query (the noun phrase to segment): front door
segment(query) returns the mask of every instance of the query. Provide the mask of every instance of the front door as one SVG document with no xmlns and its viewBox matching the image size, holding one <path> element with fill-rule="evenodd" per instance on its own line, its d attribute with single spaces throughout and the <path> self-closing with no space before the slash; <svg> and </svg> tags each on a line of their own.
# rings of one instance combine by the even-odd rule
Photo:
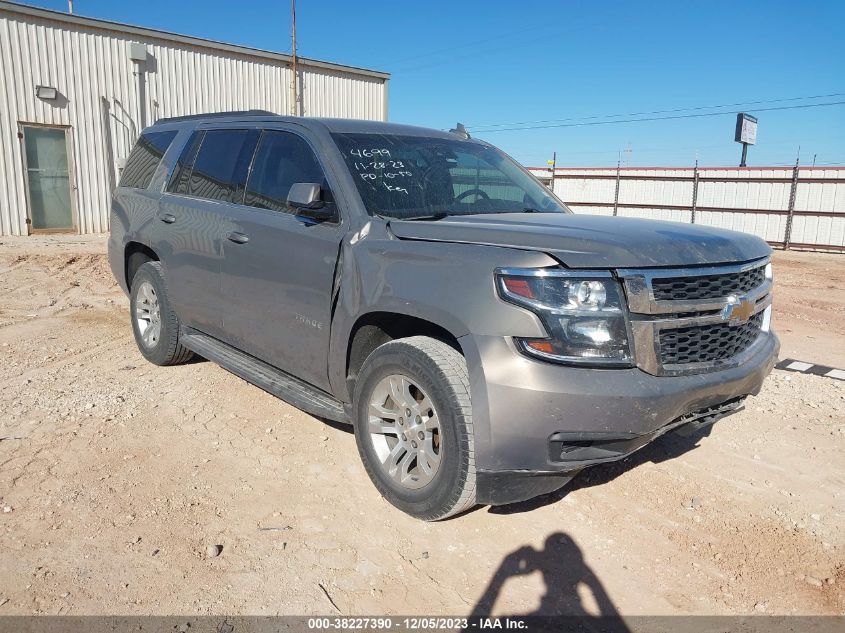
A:
<svg viewBox="0 0 845 633">
<path fill-rule="evenodd" d="M 243 205 L 233 209 L 234 234 L 223 242 L 221 288 L 226 306 L 224 329 L 228 342 L 245 351 L 318 387 L 328 389 L 327 365 L 331 314 L 332 288 L 342 231 L 338 221 L 315 222 L 300 216 L 286 202 L 291 185 L 298 182 L 317 183 L 322 186 L 323 198 L 327 205 L 335 206 L 324 173 L 307 141 L 294 133 L 276 130 L 265 130 L 256 151 Z"/>
<path fill-rule="evenodd" d="M 32 231 L 71 231 L 75 229 L 73 216 L 71 192 L 71 180 L 69 171 L 67 133 L 65 128 L 30 125 L 23 125 L 22 127 L 29 209 L 29 215 Z"/>
</svg>

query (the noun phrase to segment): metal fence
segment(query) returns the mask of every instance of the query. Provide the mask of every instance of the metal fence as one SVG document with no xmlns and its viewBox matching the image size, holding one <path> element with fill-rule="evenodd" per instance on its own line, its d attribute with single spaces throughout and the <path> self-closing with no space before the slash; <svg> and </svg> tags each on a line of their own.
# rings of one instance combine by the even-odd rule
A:
<svg viewBox="0 0 845 633">
<path fill-rule="evenodd" d="M 764 238 L 774 247 L 845 252 L 845 167 L 830 168 L 796 167 L 764 167 L 742 168 L 716 167 L 668 168 L 559 168 L 554 171 L 554 190 L 575 212 L 659 219 L 706 225 L 748 232 Z M 531 168 L 532 173 L 548 184 L 551 174 L 549 169 Z"/>
</svg>

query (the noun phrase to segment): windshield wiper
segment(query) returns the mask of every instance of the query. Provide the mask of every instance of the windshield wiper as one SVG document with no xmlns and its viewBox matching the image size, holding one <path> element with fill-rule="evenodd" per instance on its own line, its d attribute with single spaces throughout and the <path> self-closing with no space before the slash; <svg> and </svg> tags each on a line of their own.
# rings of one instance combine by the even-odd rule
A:
<svg viewBox="0 0 845 633">
<path fill-rule="evenodd" d="M 490 211 L 486 211 L 480 212 L 473 214 L 460 214 L 463 215 L 489 215 L 502 214 L 525 213 L 548 213 L 545 211 L 530 207 L 525 207 L 518 211 L 512 210 Z"/>
<path fill-rule="evenodd" d="M 393 218 L 398 220 L 417 221 L 440 220 L 445 218 L 449 216 L 449 213 L 442 212 L 428 215 L 423 215 L 407 217 Z"/>
</svg>

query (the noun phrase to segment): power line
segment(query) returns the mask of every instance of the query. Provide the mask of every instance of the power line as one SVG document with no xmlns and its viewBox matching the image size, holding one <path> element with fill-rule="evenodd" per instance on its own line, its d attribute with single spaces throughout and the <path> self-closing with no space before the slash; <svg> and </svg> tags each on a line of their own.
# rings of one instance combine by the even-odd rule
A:
<svg viewBox="0 0 845 633">
<path fill-rule="evenodd" d="M 794 101 L 837 97 L 845 96 L 845 93 L 830 93 L 832 94 L 797 97 L 744 102 L 706 106 L 701 106 L 642 112 L 599 115 L 584 117 L 572 117 L 560 119 L 553 119 L 519 122 L 477 125 L 473 126 L 467 126 L 468 129 L 478 132 L 486 130 L 480 128 L 495 128 L 507 126 L 517 126 L 574 121 L 588 121 L 598 119 L 666 114 L 682 112 L 691 112 L 718 108 L 737 107 Z"/>
<path fill-rule="evenodd" d="M 620 119 L 604 121 L 592 121 L 573 123 L 528 126 L 483 130 L 479 133 L 485 134 L 506 131 L 516 131 L 538 129 L 560 128 L 590 126 L 625 123 L 683 119 L 731 115 L 736 114 L 735 110 L 722 112 L 702 113 L 630 119 Z M 780 106 L 764 108 L 756 108 L 755 112 L 786 110 L 843 105 L 845 101 L 811 104 L 801 104 L 789 106 Z M 470 128 L 474 132 L 478 133 L 474 128 Z"/>
</svg>

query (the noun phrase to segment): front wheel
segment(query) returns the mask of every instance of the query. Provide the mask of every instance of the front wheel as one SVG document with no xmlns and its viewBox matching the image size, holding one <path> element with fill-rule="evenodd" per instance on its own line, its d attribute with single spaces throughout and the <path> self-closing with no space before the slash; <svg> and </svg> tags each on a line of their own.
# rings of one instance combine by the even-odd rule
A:
<svg viewBox="0 0 845 633">
<path fill-rule="evenodd" d="M 468 372 L 463 356 L 448 344 L 430 337 L 416 336 L 387 343 L 376 349 L 366 360 L 359 374 L 355 391 L 355 433 L 359 454 L 374 485 L 391 504 L 414 517 L 430 521 L 444 519 L 459 513 L 475 505 L 476 479 L 473 431 Z"/>
</svg>

